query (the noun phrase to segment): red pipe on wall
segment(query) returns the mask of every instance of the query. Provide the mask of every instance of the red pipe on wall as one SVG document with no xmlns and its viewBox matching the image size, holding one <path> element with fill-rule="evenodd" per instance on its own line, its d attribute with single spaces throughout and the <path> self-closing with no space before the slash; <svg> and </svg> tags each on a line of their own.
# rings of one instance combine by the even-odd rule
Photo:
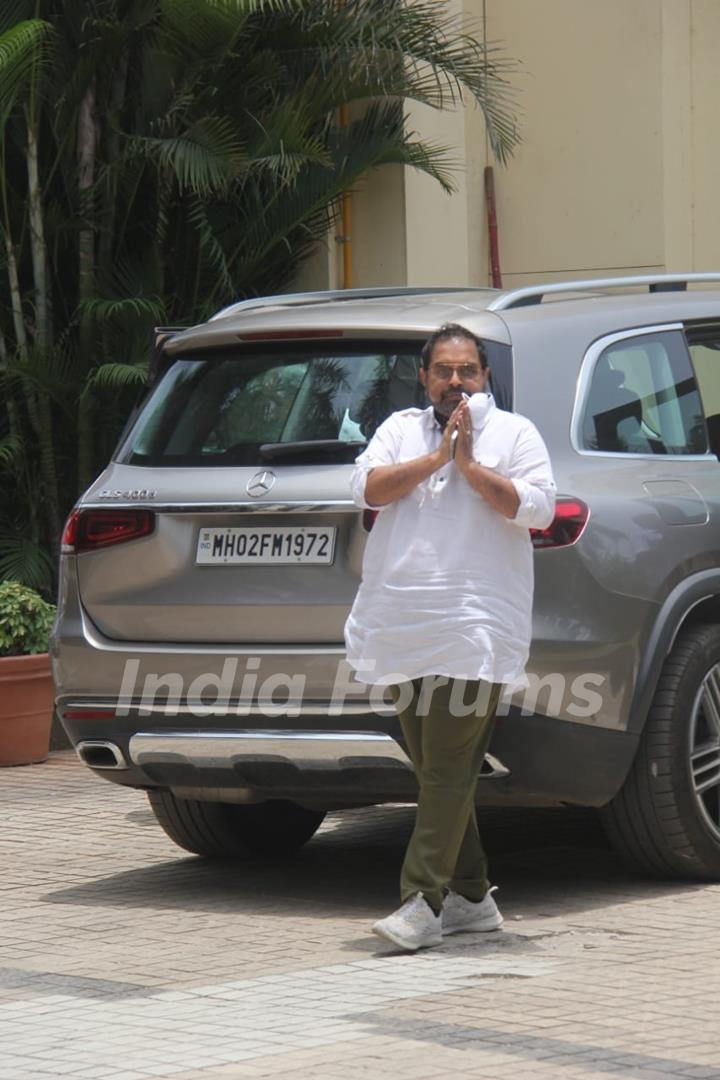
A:
<svg viewBox="0 0 720 1080">
<path fill-rule="evenodd" d="M 492 166 L 486 166 L 484 172 L 484 181 L 489 243 L 490 260 L 492 284 L 493 288 L 502 288 L 502 278 L 500 266 L 499 250 L 498 229 L 495 200 L 494 173 Z"/>
</svg>

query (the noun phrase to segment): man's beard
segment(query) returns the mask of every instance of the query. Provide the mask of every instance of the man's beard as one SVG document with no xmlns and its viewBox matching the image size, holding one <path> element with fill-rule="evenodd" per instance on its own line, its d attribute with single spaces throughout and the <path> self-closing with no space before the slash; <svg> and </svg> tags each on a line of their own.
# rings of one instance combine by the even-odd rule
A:
<svg viewBox="0 0 720 1080">
<path fill-rule="evenodd" d="M 435 416 L 438 417 L 438 422 L 441 422 L 439 418 L 443 418 L 441 426 L 445 424 L 464 396 L 461 391 L 445 393 L 440 400 L 434 407 Z"/>
</svg>

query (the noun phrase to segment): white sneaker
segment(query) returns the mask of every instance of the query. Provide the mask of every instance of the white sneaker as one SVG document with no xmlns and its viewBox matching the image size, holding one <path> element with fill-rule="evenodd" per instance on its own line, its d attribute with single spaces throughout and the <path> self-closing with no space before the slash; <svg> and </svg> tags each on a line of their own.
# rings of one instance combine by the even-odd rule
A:
<svg viewBox="0 0 720 1080">
<path fill-rule="evenodd" d="M 373 933 L 400 948 L 413 951 L 418 949 L 442 944 L 442 924 L 441 915 L 435 915 L 433 911 L 424 898 L 423 893 L 419 892 L 407 900 L 399 909 L 389 916 L 375 923 L 372 928 Z"/>
<path fill-rule="evenodd" d="M 492 887 L 486 894 L 482 901 L 472 902 L 457 893 L 449 892 L 445 899 L 441 915 L 442 933 L 446 935 L 461 932 L 483 932 L 496 930 L 501 927 L 504 921 L 491 894 L 497 887 Z"/>
</svg>

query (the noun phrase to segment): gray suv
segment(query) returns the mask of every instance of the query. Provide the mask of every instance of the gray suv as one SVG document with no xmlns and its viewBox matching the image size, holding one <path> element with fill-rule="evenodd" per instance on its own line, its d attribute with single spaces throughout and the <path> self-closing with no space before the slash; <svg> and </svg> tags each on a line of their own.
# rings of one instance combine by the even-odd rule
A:
<svg viewBox="0 0 720 1080">
<path fill-rule="evenodd" d="M 328 809 L 413 800 L 417 791 L 392 707 L 382 694 L 354 681 L 344 661 L 343 626 L 359 580 L 364 541 L 374 516 L 353 506 L 348 487 L 355 456 L 393 410 L 425 404 L 417 377 L 422 343 L 443 322 L 462 322 L 485 342 L 497 404 L 532 418 L 549 446 L 559 491 L 555 522 L 534 535 L 536 585 L 529 687 L 505 701 L 477 787 L 478 804 L 501 806 L 568 804 L 599 807 L 611 841 L 638 865 L 659 874 L 720 879 L 720 294 L 720 274 L 585 281 L 497 290 L 385 289 L 284 296 L 234 304 L 201 326 L 159 335 L 148 396 L 132 418 L 109 466 L 78 502 L 64 531 L 58 619 L 51 644 L 59 713 L 82 761 L 113 782 L 146 790 L 158 822 L 180 846 L 204 856 L 290 851 L 311 837 Z"/>
</svg>

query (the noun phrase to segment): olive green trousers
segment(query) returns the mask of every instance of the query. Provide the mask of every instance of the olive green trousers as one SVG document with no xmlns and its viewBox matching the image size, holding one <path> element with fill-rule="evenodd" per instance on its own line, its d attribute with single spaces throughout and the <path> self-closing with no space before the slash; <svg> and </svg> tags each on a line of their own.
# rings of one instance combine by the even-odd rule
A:
<svg viewBox="0 0 720 1080">
<path fill-rule="evenodd" d="M 419 892 L 436 911 L 441 908 L 446 890 L 450 889 L 473 901 L 482 899 L 488 890 L 487 860 L 479 835 L 475 810 L 476 788 L 485 753 L 491 738 L 501 685 L 478 681 L 450 680 L 444 685 L 437 685 L 428 693 L 429 676 L 423 693 L 423 679 L 391 687 L 403 734 L 419 785 L 419 794 L 415 824 L 401 870 L 401 901 Z M 476 702 L 468 715 L 460 715 Z M 466 706 L 457 709 L 459 700 Z"/>
</svg>

